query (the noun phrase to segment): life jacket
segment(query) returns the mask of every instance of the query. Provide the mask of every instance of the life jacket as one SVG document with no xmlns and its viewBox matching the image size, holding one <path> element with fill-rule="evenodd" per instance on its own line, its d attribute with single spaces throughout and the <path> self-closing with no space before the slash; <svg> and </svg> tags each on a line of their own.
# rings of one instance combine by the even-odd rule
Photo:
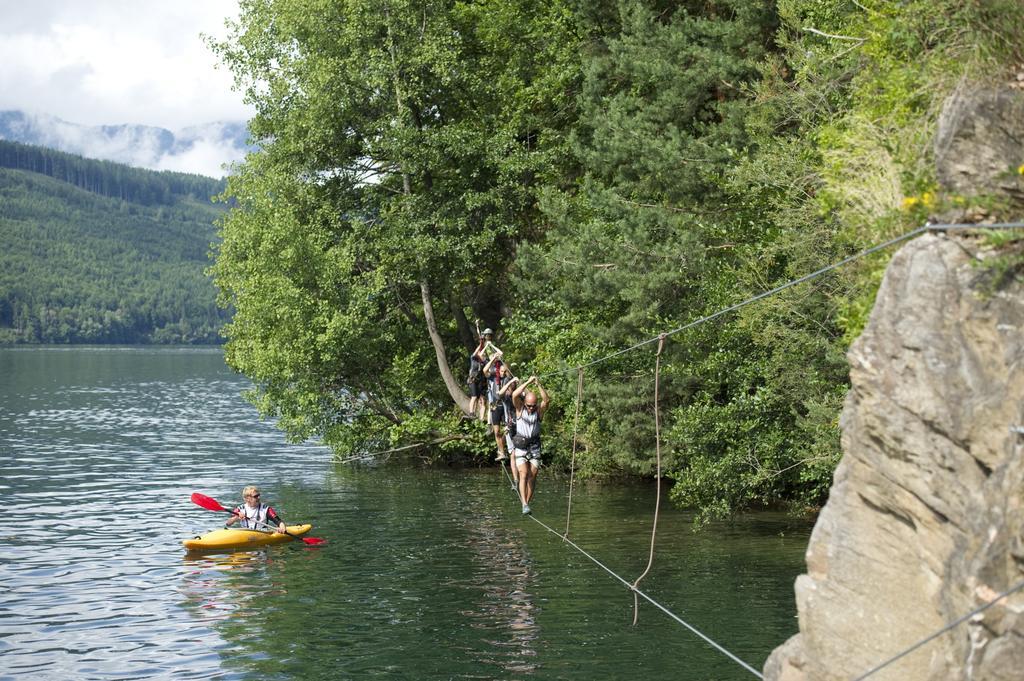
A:
<svg viewBox="0 0 1024 681">
<path fill-rule="evenodd" d="M 521 448 L 533 444 L 540 444 L 540 415 L 538 411 L 531 412 L 524 407 L 521 412 L 516 418 L 516 423 L 514 441 L 517 447 Z"/>
<path fill-rule="evenodd" d="M 247 504 L 243 504 L 235 509 L 236 515 L 241 516 L 240 527 L 246 529 L 267 529 L 264 525 L 268 524 L 268 515 L 271 510 L 269 505 L 261 503 L 257 508 L 250 508 Z"/>
</svg>

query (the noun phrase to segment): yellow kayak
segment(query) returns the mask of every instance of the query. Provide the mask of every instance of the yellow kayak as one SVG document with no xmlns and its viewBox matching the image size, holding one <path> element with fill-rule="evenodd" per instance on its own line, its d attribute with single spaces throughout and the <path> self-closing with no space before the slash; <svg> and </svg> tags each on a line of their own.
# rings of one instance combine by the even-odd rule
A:
<svg viewBox="0 0 1024 681">
<path fill-rule="evenodd" d="M 275 532 L 246 529 L 217 529 L 195 538 L 182 540 L 184 547 L 190 551 L 242 549 L 256 548 L 264 546 L 286 543 L 310 531 L 313 526 L 309 524 L 287 526 L 287 535 Z"/>
</svg>

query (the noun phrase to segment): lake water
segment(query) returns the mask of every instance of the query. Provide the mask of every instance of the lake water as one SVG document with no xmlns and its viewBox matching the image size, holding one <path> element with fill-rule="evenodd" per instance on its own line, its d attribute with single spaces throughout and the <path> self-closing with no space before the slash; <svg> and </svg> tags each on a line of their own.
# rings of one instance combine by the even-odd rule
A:
<svg viewBox="0 0 1024 681">
<path fill-rule="evenodd" d="M 0 568 L 0 679 L 581 679 L 731 680 L 757 678 L 643 600 L 638 626 L 632 626 L 633 597 L 623 585 L 534 521 L 521 516 L 517 500 L 499 469 L 441 470 L 335 464 L 323 447 L 290 445 L 240 397 L 248 382 L 225 368 L 220 350 L 183 348 L 0 348 Z M 694 534 L 688 512 L 662 509 L 654 568 L 641 585 L 643 591 L 759 671 L 768 653 L 797 630 L 792 583 L 801 571 L 810 525 L 778 514 L 756 513 Z M 654 485 L 590 484 L 575 487 L 571 539 L 631 582 L 646 566 Z M 244 484 L 255 484 L 289 522 L 313 522 L 312 535 L 329 541 L 319 548 L 294 543 L 256 551 L 197 556 L 184 553 L 180 541 L 220 526 L 224 515 L 200 509 L 188 500 L 197 491 L 234 506 Z M 536 518 L 564 530 L 567 482 L 542 471 L 533 505 Z"/>
</svg>

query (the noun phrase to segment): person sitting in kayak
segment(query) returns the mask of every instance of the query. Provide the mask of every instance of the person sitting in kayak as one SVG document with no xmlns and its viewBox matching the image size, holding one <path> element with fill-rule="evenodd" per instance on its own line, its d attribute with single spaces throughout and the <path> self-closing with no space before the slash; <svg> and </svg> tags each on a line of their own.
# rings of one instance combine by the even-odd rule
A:
<svg viewBox="0 0 1024 681">
<path fill-rule="evenodd" d="M 286 525 L 271 506 L 260 502 L 260 490 L 254 486 L 246 486 L 242 491 L 244 503 L 232 510 L 232 517 L 227 520 L 225 525 L 230 526 L 237 522 L 241 521 L 241 527 L 247 529 L 272 529 L 276 523 L 276 532 L 286 533 Z"/>
</svg>

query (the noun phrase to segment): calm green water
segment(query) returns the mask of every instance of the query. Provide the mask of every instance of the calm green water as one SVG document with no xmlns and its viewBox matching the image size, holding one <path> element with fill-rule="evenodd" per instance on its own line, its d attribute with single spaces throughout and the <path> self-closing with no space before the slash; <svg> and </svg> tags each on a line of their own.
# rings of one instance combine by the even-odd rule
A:
<svg viewBox="0 0 1024 681">
<path fill-rule="evenodd" d="M 639 626 L 632 627 L 632 595 L 620 583 L 520 512 L 515 497 L 498 469 L 433 471 L 335 465 L 322 447 L 287 445 L 272 426 L 261 423 L 239 394 L 248 384 L 225 368 L 219 351 L 190 349 L 0 348 L 0 493 L 4 507 L 0 559 L 0 679 L 364 679 L 747 679 L 756 678 L 655 608 L 642 602 Z M 663 509 L 654 569 L 641 585 L 645 592 L 758 670 L 770 650 L 797 630 L 791 583 L 799 572 L 810 527 L 774 514 L 756 514 L 694 535 L 686 512 Z M 591 484 L 576 487 L 571 538 L 610 568 L 632 581 L 646 565 L 654 487 Z M 252 483 L 291 522 L 313 522 L 313 534 L 330 542 L 319 549 L 298 544 L 225 555 L 187 556 L 179 541 L 218 526 L 223 518 L 188 502 L 193 490 L 234 505 L 244 484 Z M 564 528 L 567 484 L 542 472 L 534 507 L 536 517 L 560 530 Z"/>
</svg>

